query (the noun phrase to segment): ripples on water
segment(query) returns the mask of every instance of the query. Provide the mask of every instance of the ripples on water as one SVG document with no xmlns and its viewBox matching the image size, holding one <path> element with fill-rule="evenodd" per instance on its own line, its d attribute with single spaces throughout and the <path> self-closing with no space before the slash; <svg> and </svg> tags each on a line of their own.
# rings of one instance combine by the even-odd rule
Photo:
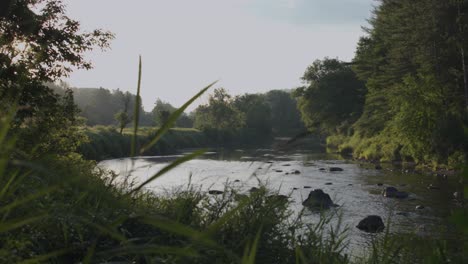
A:
<svg viewBox="0 0 468 264">
<path fill-rule="evenodd" d="M 282 194 L 290 196 L 292 201 L 291 209 L 297 213 L 303 208 L 301 203 L 313 189 L 321 189 L 330 195 L 335 203 L 341 206 L 337 209 L 342 215 L 343 225 L 349 227 L 349 240 L 357 245 L 366 243 L 374 234 L 367 234 L 355 228 L 358 222 L 368 215 L 380 215 L 386 222 L 391 220 L 391 232 L 404 232 L 411 233 L 423 231 L 434 236 L 434 232 L 443 236 L 449 235 L 445 230 L 450 228 L 446 219 L 453 207 L 452 194 L 456 189 L 456 178 L 452 177 L 446 180 L 429 175 L 407 173 L 391 168 L 380 170 L 371 169 L 369 164 L 359 164 L 344 160 L 332 155 L 303 152 L 286 153 L 267 150 L 246 151 L 239 150 L 227 152 L 208 153 L 202 158 L 189 161 L 172 170 L 149 184 L 147 188 L 159 193 L 191 183 L 195 187 L 205 190 L 223 190 L 227 183 L 245 192 L 254 187 L 258 187 L 260 181 L 273 190 L 278 190 Z M 113 170 L 120 175 L 129 175 L 136 182 L 142 182 L 179 156 L 157 156 L 107 160 L 100 163 L 101 167 Z M 410 194 L 409 198 L 400 200 L 382 197 L 379 192 L 386 186 L 393 186 Z M 305 216 L 308 221 L 317 221 L 319 214 L 308 211 Z M 322 168 L 326 169 L 332 166 L 342 168 L 343 172 L 332 172 L 320 170 Z M 441 190 L 430 190 L 426 188 L 430 184 L 438 186 Z M 416 210 L 416 205 L 424 205 L 424 209 Z M 297 169 L 301 174 L 293 174 Z M 305 189 L 309 185 L 312 189 Z"/>
</svg>

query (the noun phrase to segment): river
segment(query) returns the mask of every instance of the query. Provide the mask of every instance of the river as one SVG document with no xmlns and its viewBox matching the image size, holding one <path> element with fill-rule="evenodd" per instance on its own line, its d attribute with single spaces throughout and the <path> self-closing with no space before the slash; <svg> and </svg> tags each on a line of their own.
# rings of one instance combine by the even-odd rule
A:
<svg viewBox="0 0 468 264">
<path fill-rule="evenodd" d="M 410 170 L 384 165 L 382 170 L 376 170 L 372 164 L 358 163 L 343 159 L 335 155 L 298 150 L 286 152 L 267 149 L 245 150 L 210 152 L 203 156 L 185 163 L 145 186 L 159 194 L 189 184 L 204 191 L 213 190 L 223 190 L 227 183 L 246 193 L 250 188 L 259 186 L 259 181 L 270 188 L 290 197 L 292 210 L 299 212 L 303 207 L 301 203 L 311 190 L 309 186 L 313 189 L 321 189 L 330 195 L 335 203 L 339 205 L 337 209 L 342 215 L 342 223 L 349 228 L 348 236 L 353 243 L 366 243 L 375 234 L 366 234 L 355 227 L 360 220 L 369 215 L 380 215 L 386 223 L 390 220 L 390 233 L 414 233 L 433 236 L 450 237 L 453 229 L 447 217 L 456 206 L 451 197 L 457 188 L 457 177 L 453 176 L 446 178 L 435 175 L 414 173 Z M 128 175 L 136 182 L 143 182 L 180 155 L 158 156 L 116 159 L 99 162 L 101 167 L 113 170 L 120 175 Z M 411 194 L 405 199 L 395 199 L 383 197 L 380 192 L 387 186 L 392 186 Z M 306 220 L 312 222 L 317 221 L 319 214 L 306 211 Z M 344 171 L 330 172 L 329 167 L 340 167 Z M 434 189 L 426 188 L 431 184 L 438 188 Z M 419 205 L 423 205 L 425 209 L 415 209 Z"/>
</svg>

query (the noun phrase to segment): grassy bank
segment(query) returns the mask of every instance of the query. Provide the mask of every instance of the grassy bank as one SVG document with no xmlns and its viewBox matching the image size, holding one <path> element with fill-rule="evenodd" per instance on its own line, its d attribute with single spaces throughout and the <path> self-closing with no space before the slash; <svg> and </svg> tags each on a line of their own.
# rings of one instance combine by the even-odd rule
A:
<svg viewBox="0 0 468 264">
<path fill-rule="evenodd" d="M 86 127 L 85 133 L 89 140 L 81 145 L 78 150 L 87 160 L 100 160 L 112 158 L 126 157 L 130 156 L 131 148 L 132 133 L 130 129 L 125 129 L 121 135 L 115 127 L 95 126 L 97 127 Z M 210 146 L 209 138 L 201 132 L 195 129 L 173 128 L 166 133 L 157 144 L 153 146 L 144 153 L 147 155 L 158 155 L 175 153 L 178 149 L 187 148 L 198 148 Z M 139 129 L 137 140 L 140 145 L 146 145 L 155 135 L 157 128 L 144 127 Z"/>
<path fill-rule="evenodd" d="M 327 147 L 331 152 L 337 152 L 346 156 L 352 156 L 356 159 L 360 159 L 375 162 L 403 162 L 414 163 L 421 167 L 425 167 L 432 170 L 445 169 L 459 169 L 461 164 L 465 164 L 467 157 L 463 152 L 455 152 L 449 156 L 425 155 L 418 153 L 406 148 L 391 138 L 391 135 L 386 134 L 382 134 L 378 136 L 366 138 L 356 134 L 352 136 L 347 136 L 335 134 L 327 137 L 326 141 Z"/>
<path fill-rule="evenodd" d="M 227 148 L 258 147 L 268 145 L 273 140 L 272 136 L 259 136 L 255 131 L 244 129 L 239 131 L 225 130 L 214 130 L 200 131 L 196 129 L 182 128 L 172 128 L 165 133 L 157 144 L 145 151 L 144 155 L 159 155 L 172 154 L 181 149 L 188 148 Z M 116 128 L 109 126 L 96 126 L 94 127 L 85 127 L 84 132 L 89 140 L 79 146 L 78 151 L 85 159 L 92 160 L 100 160 L 114 158 L 126 157 L 130 156 L 131 144 L 133 133 L 129 128 L 125 129 L 121 135 Z M 137 139 L 138 145 L 145 145 L 153 139 L 158 128 L 150 127 L 142 127 L 138 129 Z"/>
</svg>

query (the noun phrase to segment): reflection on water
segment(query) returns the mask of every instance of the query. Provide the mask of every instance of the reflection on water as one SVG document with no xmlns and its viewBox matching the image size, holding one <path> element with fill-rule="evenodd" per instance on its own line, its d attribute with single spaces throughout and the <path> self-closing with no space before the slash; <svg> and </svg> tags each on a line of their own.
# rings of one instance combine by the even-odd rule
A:
<svg viewBox="0 0 468 264">
<path fill-rule="evenodd" d="M 456 177 L 445 179 L 429 175 L 407 173 L 391 168 L 380 170 L 370 169 L 370 165 L 363 165 L 340 159 L 336 156 L 303 151 L 289 152 L 276 152 L 266 149 L 251 151 L 238 150 L 207 153 L 204 157 L 185 163 L 149 184 L 147 188 L 160 193 L 189 183 L 203 190 L 222 190 L 227 183 L 246 192 L 251 188 L 258 186 L 260 182 L 282 194 L 290 196 L 293 202 L 291 209 L 298 212 L 303 208 L 301 204 L 311 190 L 303 187 L 309 186 L 315 189 L 322 189 L 331 196 L 334 202 L 340 205 L 338 209 L 342 215 L 343 224 L 350 227 L 350 240 L 358 244 L 363 243 L 371 236 L 360 231 L 355 227 L 359 221 L 368 215 L 379 215 L 386 221 L 391 221 L 391 232 L 418 232 L 423 230 L 427 233 L 448 236 L 450 228 L 446 219 L 454 205 L 452 201 L 452 194 L 456 189 Z M 179 156 L 160 156 L 156 157 L 141 157 L 133 159 L 119 159 L 103 161 L 99 166 L 113 170 L 121 175 L 130 175 L 135 182 L 142 182 Z M 410 194 L 407 199 L 392 199 L 381 196 L 381 190 L 386 186 L 393 186 Z M 312 222 L 317 220 L 318 214 L 310 212 L 305 216 Z M 334 173 L 325 169 L 331 167 L 341 167 L 343 171 Z M 431 190 L 426 187 L 431 183 L 441 189 Z M 425 209 L 415 209 L 419 205 L 423 205 Z"/>
</svg>

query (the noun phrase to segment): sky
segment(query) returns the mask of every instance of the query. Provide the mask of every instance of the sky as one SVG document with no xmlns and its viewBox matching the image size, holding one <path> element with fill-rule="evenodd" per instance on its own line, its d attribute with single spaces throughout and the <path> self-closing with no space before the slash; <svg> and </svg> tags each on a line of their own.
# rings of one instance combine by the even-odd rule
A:
<svg viewBox="0 0 468 264">
<path fill-rule="evenodd" d="M 232 95 L 264 92 L 275 89 L 290 89 L 302 85 L 300 78 L 306 69 L 314 60 L 329 57 L 348 61 L 353 58 L 358 38 L 364 34 L 361 27 L 366 25 L 376 0 L 132 0 L 65 0 L 69 16 L 81 22 L 83 30 L 101 28 L 113 32 L 116 37 L 112 42 L 110 50 L 102 52 L 98 49 L 87 54 L 87 58 L 93 62 L 94 68 L 88 71 L 78 69 L 65 81 L 74 87 L 85 88 L 103 87 L 136 93 L 138 56 L 142 56 L 143 63 L 142 82 L 142 97 L 145 110 L 151 110 L 157 97 L 178 107 L 205 86 L 217 80 L 215 87 L 223 87 Z M 191 108 L 206 101 L 206 96 L 194 104 Z"/>
</svg>

